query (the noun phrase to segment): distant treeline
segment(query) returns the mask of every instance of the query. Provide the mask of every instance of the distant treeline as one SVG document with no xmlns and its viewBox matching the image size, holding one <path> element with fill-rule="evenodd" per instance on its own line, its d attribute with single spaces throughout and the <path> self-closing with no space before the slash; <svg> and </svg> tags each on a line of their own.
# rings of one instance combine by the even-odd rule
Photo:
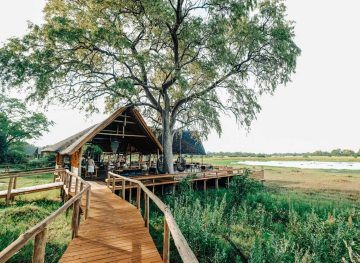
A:
<svg viewBox="0 0 360 263">
<path fill-rule="evenodd" d="M 356 152 L 352 150 L 346 149 L 335 149 L 331 151 L 321 151 L 319 150 L 314 152 L 296 153 L 274 153 L 268 154 L 262 153 L 240 152 L 209 152 L 206 154 L 210 156 L 214 155 L 219 156 L 242 157 L 261 157 L 282 156 L 349 156 L 347 157 L 352 156 L 356 157 L 360 156 L 360 149 Z"/>
</svg>

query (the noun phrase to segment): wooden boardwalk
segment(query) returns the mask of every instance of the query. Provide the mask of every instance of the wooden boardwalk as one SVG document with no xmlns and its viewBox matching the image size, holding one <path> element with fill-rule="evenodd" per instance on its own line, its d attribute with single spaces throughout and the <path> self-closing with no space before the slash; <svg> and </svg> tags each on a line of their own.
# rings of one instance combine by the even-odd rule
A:
<svg viewBox="0 0 360 263">
<path fill-rule="evenodd" d="M 91 182 L 91 205 L 89 217 L 80 226 L 78 237 L 72 240 L 59 262 L 159 262 L 163 262 L 158 252 L 140 213 L 134 206 L 114 194 L 104 185 L 97 182 Z"/>
</svg>

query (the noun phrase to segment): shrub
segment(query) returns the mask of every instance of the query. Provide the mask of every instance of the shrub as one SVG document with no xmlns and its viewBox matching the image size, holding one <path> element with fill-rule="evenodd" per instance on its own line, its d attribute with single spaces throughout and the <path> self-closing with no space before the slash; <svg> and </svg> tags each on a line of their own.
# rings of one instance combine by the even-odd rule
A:
<svg viewBox="0 0 360 263">
<path fill-rule="evenodd" d="M 236 203 L 240 202 L 249 194 L 257 192 L 261 190 L 263 186 L 262 185 L 262 184 L 255 180 L 251 178 L 250 179 L 251 171 L 247 169 L 246 168 L 243 174 L 244 175 L 234 176 L 232 179 L 230 183 L 230 196 L 232 197 L 232 201 Z"/>
</svg>

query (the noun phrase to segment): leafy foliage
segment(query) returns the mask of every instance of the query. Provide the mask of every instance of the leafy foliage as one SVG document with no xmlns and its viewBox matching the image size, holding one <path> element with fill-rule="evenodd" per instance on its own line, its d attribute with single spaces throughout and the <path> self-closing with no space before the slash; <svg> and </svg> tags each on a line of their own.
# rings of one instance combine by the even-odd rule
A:
<svg viewBox="0 0 360 263">
<path fill-rule="evenodd" d="M 199 130 L 205 138 L 212 128 L 221 134 L 220 117 L 221 112 L 232 112 L 240 124 L 249 125 L 260 109 L 258 98 L 264 93 L 273 93 L 278 86 L 287 83 L 295 69 L 300 50 L 294 42 L 294 24 L 286 18 L 286 8 L 281 0 L 244 0 L 168 0 L 140 1 L 110 0 L 106 1 L 90 0 L 49 0 L 44 10 L 46 22 L 40 26 L 31 24 L 28 34 L 22 38 L 12 38 L 0 51 L 0 74 L 3 84 L 13 86 L 21 84 L 34 83 L 29 89 L 29 98 L 42 102 L 54 100 L 91 111 L 98 110 L 97 101 L 105 101 L 107 110 L 130 104 L 141 107 L 143 114 L 164 131 L 165 136 L 170 137 L 176 131 L 186 127 L 190 130 Z M 172 159 L 171 138 L 164 140 L 165 160 Z"/>
<path fill-rule="evenodd" d="M 27 109 L 25 104 L 19 100 L 14 98 L 9 98 L 4 95 L 0 95 L 0 158 L 0 162 L 20 162 L 24 160 L 24 151 L 25 141 L 31 139 L 39 138 L 44 132 L 48 131 L 48 127 L 54 123 L 47 120 L 47 118 L 41 113 L 34 112 Z"/>
</svg>

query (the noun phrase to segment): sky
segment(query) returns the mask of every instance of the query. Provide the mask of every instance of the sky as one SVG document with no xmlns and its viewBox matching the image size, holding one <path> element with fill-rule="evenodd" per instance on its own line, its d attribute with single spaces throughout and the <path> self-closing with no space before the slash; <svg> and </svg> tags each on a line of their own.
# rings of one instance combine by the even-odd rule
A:
<svg viewBox="0 0 360 263">
<path fill-rule="evenodd" d="M 223 132 L 220 138 L 216 133 L 212 133 L 204 144 L 206 151 L 234 151 L 263 153 L 286 152 L 305 152 L 319 150 L 330 150 L 336 148 L 344 148 L 356 150 L 360 149 L 360 122 L 358 118 L 360 94 L 358 64 L 360 60 L 360 37 L 359 33 L 360 17 L 357 12 L 360 8 L 360 1 L 352 0 L 337 1 L 333 0 L 323 0 L 309 1 L 289 0 L 285 2 L 287 8 L 288 18 L 295 21 L 296 44 L 301 48 L 302 53 L 298 60 L 296 73 L 292 77 L 292 82 L 285 87 L 279 87 L 273 96 L 264 96 L 261 100 L 262 110 L 252 124 L 249 131 L 237 125 L 234 118 L 223 116 L 222 121 Z M 13 36 L 21 36 L 26 32 L 27 22 L 42 23 L 42 10 L 45 4 L 44 0 L 0 0 L 0 43 Z M 45 115 L 56 123 L 49 132 L 33 143 L 40 146 L 52 144 L 104 119 L 105 115 L 95 114 L 87 118 L 84 113 L 77 110 L 65 109 L 58 106 L 51 106 Z"/>
</svg>

